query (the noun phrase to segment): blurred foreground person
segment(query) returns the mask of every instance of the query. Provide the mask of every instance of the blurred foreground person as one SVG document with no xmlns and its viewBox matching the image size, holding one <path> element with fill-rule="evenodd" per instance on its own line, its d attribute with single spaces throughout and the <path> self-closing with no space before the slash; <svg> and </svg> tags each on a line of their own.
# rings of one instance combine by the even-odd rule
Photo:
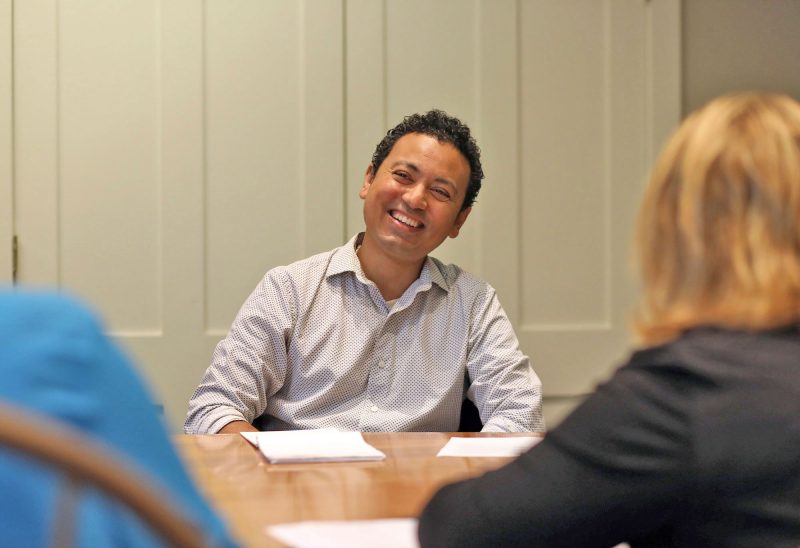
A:
<svg viewBox="0 0 800 548">
<path fill-rule="evenodd" d="M 127 463 L 150 478 L 200 530 L 210 546 L 234 546 L 224 525 L 200 494 L 182 465 L 156 410 L 153 400 L 129 361 L 105 335 L 95 317 L 76 301 L 56 294 L 0 292 L 0 402 L 19 407 L 59 426 L 71 427 L 126 458 Z M 59 472 L 48 466 L 21 457 L 0 445 L 0 547 L 47 546 L 53 541 L 61 495 Z M 68 545 L 83 547 L 148 547 L 161 545 L 155 534 L 127 509 L 92 489 L 83 489 L 78 497 L 73 539 L 64 539 Z"/>
<path fill-rule="evenodd" d="M 718 98 L 686 119 L 659 157 L 640 212 L 637 229 L 637 249 L 643 293 L 634 326 L 644 346 L 538 446 L 505 467 L 475 479 L 448 486 L 435 495 L 421 515 L 419 533 L 422 546 L 611 546 L 623 542 L 638 546 L 800 546 L 800 224 L 800 105 L 789 97 L 774 95 L 743 95 Z"/>
</svg>

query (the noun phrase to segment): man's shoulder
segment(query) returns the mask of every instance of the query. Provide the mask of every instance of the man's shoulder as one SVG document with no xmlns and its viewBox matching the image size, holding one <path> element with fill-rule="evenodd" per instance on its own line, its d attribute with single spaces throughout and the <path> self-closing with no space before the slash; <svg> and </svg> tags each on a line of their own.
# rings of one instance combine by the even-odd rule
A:
<svg viewBox="0 0 800 548">
<path fill-rule="evenodd" d="M 265 278 L 279 281 L 283 284 L 288 282 L 291 286 L 302 287 L 309 285 L 316 285 L 326 276 L 330 263 L 343 247 L 338 247 L 331 250 L 315 254 L 306 258 L 284 265 L 278 266 L 271 269 L 266 273 Z"/>
<path fill-rule="evenodd" d="M 325 268 L 329 263 L 331 259 L 342 247 L 338 247 L 331 250 L 318 253 L 286 265 L 284 268 L 291 272 L 317 268 Z"/>
<path fill-rule="evenodd" d="M 435 270 L 440 275 L 448 290 L 453 289 L 463 292 L 478 294 L 484 294 L 494 289 L 485 280 L 467 271 L 455 264 L 446 264 L 434 257 L 429 256 L 431 264 L 431 275 L 433 279 L 436 275 Z"/>
</svg>

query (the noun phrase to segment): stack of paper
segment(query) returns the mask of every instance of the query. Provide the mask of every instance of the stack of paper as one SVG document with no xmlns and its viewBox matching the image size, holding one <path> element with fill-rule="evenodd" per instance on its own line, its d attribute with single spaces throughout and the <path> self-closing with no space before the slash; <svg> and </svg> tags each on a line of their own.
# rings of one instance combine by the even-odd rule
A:
<svg viewBox="0 0 800 548">
<path fill-rule="evenodd" d="M 333 429 L 317 429 L 313 430 L 279 431 L 259 432 L 255 433 L 243 432 L 242 436 L 258 448 L 270 463 L 290 463 L 385 460 L 385 454 L 365 442 L 360 432 L 340 431 Z"/>
<path fill-rule="evenodd" d="M 269 534 L 287 545 L 297 548 L 372 548 L 376 546 L 383 548 L 418 548 L 417 535 L 417 520 L 412 518 L 398 518 L 394 519 L 314 522 L 300 522 L 270 526 L 267 530 Z"/>
<path fill-rule="evenodd" d="M 526 451 L 541 441 L 543 437 L 524 436 L 520 437 L 476 437 L 472 438 L 452 437 L 448 442 L 439 452 L 436 456 L 443 457 L 447 456 L 464 457 L 515 457 Z"/>
</svg>

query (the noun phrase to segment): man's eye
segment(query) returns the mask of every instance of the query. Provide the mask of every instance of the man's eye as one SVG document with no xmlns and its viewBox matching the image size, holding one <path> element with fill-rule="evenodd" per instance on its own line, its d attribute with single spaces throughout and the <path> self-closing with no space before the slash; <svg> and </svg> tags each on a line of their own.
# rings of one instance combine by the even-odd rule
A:
<svg viewBox="0 0 800 548">
<path fill-rule="evenodd" d="M 392 174 L 396 177 L 406 181 L 410 180 L 410 177 L 408 173 L 403 171 L 396 171 Z"/>
<path fill-rule="evenodd" d="M 446 190 L 439 188 L 433 188 L 432 190 L 436 195 L 442 199 L 450 199 L 450 195 Z"/>
</svg>

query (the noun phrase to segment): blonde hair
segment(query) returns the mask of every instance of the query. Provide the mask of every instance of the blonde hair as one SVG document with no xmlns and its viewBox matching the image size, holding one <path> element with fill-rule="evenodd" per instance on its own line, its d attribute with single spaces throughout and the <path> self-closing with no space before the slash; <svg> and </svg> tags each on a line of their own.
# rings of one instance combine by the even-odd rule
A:
<svg viewBox="0 0 800 548">
<path fill-rule="evenodd" d="M 688 117 L 669 141 L 656 163 L 638 217 L 636 244 L 643 294 L 633 325 L 644 344 L 654 344 L 672 339 L 688 328 L 706 325 L 748 330 L 760 330 L 797 323 L 800 316 L 800 104 L 785 95 L 750 94 L 720 97 Z"/>
</svg>

